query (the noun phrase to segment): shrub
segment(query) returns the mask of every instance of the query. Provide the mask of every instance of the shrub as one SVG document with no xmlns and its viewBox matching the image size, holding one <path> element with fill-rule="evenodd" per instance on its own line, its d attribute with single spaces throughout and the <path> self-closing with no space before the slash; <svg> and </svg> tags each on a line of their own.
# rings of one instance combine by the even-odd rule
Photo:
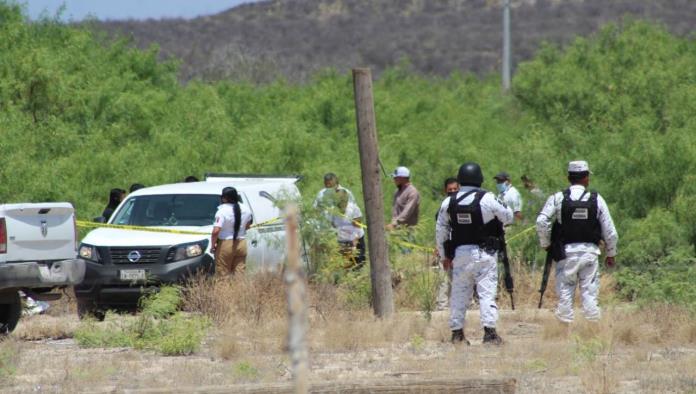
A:
<svg viewBox="0 0 696 394">
<path fill-rule="evenodd" d="M 145 298 L 142 303 L 144 309 L 140 315 L 130 320 L 119 319 L 115 321 L 109 314 L 103 324 L 88 320 L 83 321 L 75 331 L 74 337 L 79 345 L 85 347 L 130 347 L 155 350 L 166 355 L 186 355 L 195 352 L 206 334 L 209 324 L 207 319 L 196 315 L 185 315 L 180 312 L 176 312 L 176 307 L 181 303 L 180 290 L 174 287 L 163 286 L 161 291 Z"/>
<path fill-rule="evenodd" d="M 355 126 L 351 75 L 332 71 L 319 72 L 306 84 L 298 85 L 279 80 L 257 86 L 229 81 L 177 83 L 177 63 L 158 61 L 158 49 L 137 50 L 126 40 L 106 41 L 85 28 L 46 19 L 28 24 L 17 6 L 0 1 L 0 167 L 13 170 L 0 173 L 0 202 L 70 200 L 83 220 L 101 213 L 109 190 L 138 182 L 148 185 L 175 182 L 187 175 L 214 172 L 303 174 L 304 234 L 313 263 L 310 271 L 324 282 L 341 282 L 361 302 L 370 301 L 366 274 L 342 276 L 335 254 L 335 239 L 310 204 L 325 172 L 333 171 L 362 203 L 360 164 Z M 413 182 L 421 192 L 421 220 L 411 239 L 423 246 L 432 246 L 435 213 L 442 202 L 441 181 L 453 175 L 463 161 L 478 161 L 484 169 L 484 188 L 493 189 L 492 174 L 506 169 L 516 182 L 523 173 L 549 194 L 566 186 L 565 165 L 570 160 L 587 159 L 593 169 L 592 184 L 607 200 L 620 233 L 626 264 L 638 266 L 654 262 L 687 265 L 696 244 L 696 214 L 692 213 L 696 157 L 694 101 L 696 97 L 696 39 L 675 37 L 659 26 L 639 21 L 626 21 L 618 25 L 609 24 L 591 37 L 580 37 L 564 48 L 546 46 L 530 61 L 520 64 L 514 79 L 512 97 L 501 93 L 498 78 L 478 78 L 456 74 L 443 78 L 418 76 L 402 67 L 387 71 L 373 84 L 381 163 L 385 168 L 382 202 L 389 208 L 395 187 L 386 173 L 398 165 L 410 166 Z M 540 262 L 532 239 L 515 246 L 526 261 Z M 529 218 L 537 212 L 528 207 Z"/>
</svg>

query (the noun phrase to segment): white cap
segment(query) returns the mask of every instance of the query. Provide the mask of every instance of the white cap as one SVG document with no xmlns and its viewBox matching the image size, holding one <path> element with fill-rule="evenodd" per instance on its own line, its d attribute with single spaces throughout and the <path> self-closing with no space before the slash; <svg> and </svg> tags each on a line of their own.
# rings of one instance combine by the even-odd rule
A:
<svg viewBox="0 0 696 394">
<path fill-rule="evenodd" d="M 588 162 L 584 161 L 571 161 L 568 165 L 568 172 L 571 173 L 576 173 L 587 172 L 592 173 L 589 168 Z"/>
<path fill-rule="evenodd" d="M 392 178 L 401 177 L 406 178 L 410 178 L 410 172 L 408 168 L 406 167 L 401 166 L 396 168 L 392 174 L 391 173 Z"/>
</svg>

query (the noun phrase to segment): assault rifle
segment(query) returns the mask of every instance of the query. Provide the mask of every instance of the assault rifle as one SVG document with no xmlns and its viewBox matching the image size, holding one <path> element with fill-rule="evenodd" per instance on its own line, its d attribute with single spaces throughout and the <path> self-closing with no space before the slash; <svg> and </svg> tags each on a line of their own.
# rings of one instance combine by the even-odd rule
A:
<svg viewBox="0 0 696 394">
<path fill-rule="evenodd" d="M 498 240 L 499 244 L 499 255 L 503 263 L 504 271 L 504 282 L 506 290 L 510 295 L 512 310 L 515 310 L 514 295 L 514 284 L 511 272 L 506 243 L 504 226 L 500 222 L 499 231 L 499 236 Z"/>
<path fill-rule="evenodd" d="M 513 279 L 511 273 L 510 265 L 507 251 L 507 247 L 505 238 L 504 233 L 500 236 L 501 250 L 501 259 L 503 263 L 504 271 L 504 282 L 506 290 L 510 295 L 512 310 L 515 310 L 514 295 L 514 284 Z"/>
<path fill-rule="evenodd" d="M 551 268 L 553 261 L 559 261 L 565 259 L 565 252 L 563 243 L 560 237 L 560 226 L 558 222 L 554 220 L 551 236 L 551 244 L 547 249 L 547 253 L 545 263 L 540 290 L 540 297 L 538 305 L 538 308 L 541 309 L 543 301 L 543 297 L 547 286 Z"/>
<path fill-rule="evenodd" d="M 542 308 L 543 299 L 545 291 L 547 287 L 550 271 L 553 261 L 553 254 L 552 249 L 550 246 L 547 250 L 546 258 L 544 268 L 541 285 L 539 292 L 540 292 L 540 297 L 538 305 L 538 309 Z"/>
</svg>

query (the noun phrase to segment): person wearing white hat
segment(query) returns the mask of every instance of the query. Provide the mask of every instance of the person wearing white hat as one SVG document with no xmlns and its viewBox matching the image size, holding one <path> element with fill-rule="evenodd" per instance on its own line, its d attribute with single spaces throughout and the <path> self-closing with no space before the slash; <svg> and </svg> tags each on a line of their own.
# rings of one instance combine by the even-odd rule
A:
<svg viewBox="0 0 696 394">
<path fill-rule="evenodd" d="M 599 320 L 601 312 L 598 303 L 599 282 L 598 259 L 601 252 L 599 247 L 600 241 L 604 241 L 607 267 L 614 267 L 617 250 L 618 235 L 605 200 L 597 192 L 588 190 L 591 171 L 586 161 L 571 161 L 568 166 L 568 179 L 571 185 L 564 191 L 556 193 L 548 198 L 536 221 L 536 227 L 541 247 L 548 250 L 552 245 L 552 229 L 555 222 L 558 234 L 553 233 L 553 238 L 562 245 L 563 258 L 556 262 L 556 289 L 559 299 L 555 314 L 558 319 L 565 323 L 570 323 L 574 320 L 573 301 L 575 288 L 579 287 L 580 297 L 585 318 L 589 320 Z"/>
<path fill-rule="evenodd" d="M 407 227 L 414 226 L 418 224 L 420 197 L 418 190 L 410 183 L 410 169 L 399 165 L 392 174 L 392 177 L 397 189 L 394 196 L 392 208 L 392 217 L 391 221 L 387 226 L 387 230 L 392 230 L 398 227 Z"/>
</svg>

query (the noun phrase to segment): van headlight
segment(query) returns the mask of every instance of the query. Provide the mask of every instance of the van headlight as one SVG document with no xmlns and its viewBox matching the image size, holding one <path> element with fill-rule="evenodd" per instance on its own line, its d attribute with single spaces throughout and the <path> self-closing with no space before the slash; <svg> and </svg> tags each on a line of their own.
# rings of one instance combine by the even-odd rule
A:
<svg viewBox="0 0 696 394">
<path fill-rule="evenodd" d="M 191 258 L 197 257 L 201 255 L 205 252 L 208 242 L 207 240 L 203 241 L 178 245 L 170 249 L 170 250 L 167 256 L 167 262 L 173 262 Z"/>
<path fill-rule="evenodd" d="M 79 248 L 78 253 L 79 257 L 86 260 L 97 262 L 99 261 L 99 255 L 96 247 L 88 244 L 81 244 Z"/>
</svg>

